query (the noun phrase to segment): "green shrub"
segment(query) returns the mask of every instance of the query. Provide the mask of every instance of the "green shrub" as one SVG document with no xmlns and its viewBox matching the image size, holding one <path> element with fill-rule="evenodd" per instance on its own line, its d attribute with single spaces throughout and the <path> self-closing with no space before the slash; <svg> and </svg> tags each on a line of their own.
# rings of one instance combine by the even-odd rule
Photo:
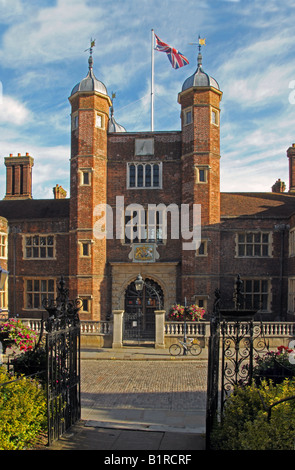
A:
<svg viewBox="0 0 295 470">
<path fill-rule="evenodd" d="M 276 385 L 271 382 L 263 381 L 259 387 L 255 386 L 237 387 L 234 393 L 227 399 L 222 421 L 216 425 L 211 436 L 212 445 L 213 449 L 224 450 L 294 450 L 295 428 L 295 400 L 289 400 L 272 407 L 270 418 L 268 421 L 268 410 L 271 405 L 281 400 L 295 395 L 295 381 L 286 379 L 281 383 Z"/>
<path fill-rule="evenodd" d="M 19 380 L 13 382 L 14 379 L 6 372 L 4 368 L 0 368 L 0 383 L 11 382 L 7 385 L 0 387 L 0 450 L 22 450 L 31 446 L 35 443 L 39 435 L 45 430 L 46 424 L 46 399 L 45 392 L 37 381 L 23 377 Z"/>
</svg>

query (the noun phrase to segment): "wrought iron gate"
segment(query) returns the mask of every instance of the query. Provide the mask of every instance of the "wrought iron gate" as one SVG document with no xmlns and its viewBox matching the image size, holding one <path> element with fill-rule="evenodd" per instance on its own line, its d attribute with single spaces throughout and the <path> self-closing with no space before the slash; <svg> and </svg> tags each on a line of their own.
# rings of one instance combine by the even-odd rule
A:
<svg viewBox="0 0 295 470">
<path fill-rule="evenodd" d="M 81 415 L 80 384 L 80 325 L 78 313 L 82 303 L 78 299 L 72 302 L 68 299 L 68 292 L 62 277 L 58 289 L 59 293 L 56 300 L 46 299 L 43 300 L 43 306 L 49 312 L 49 317 L 45 324 L 46 332 L 47 378 L 48 434 L 48 442 L 49 446 L 76 422 L 80 419 Z"/>
<path fill-rule="evenodd" d="M 210 436 L 219 411 L 222 414 L 227 397 L 231 394 L 236 385 L 246 385 L 252 382 L 253 374 L 253 361 L 255 357 L 267 351 L 268 346 L 263 335 L 263 328 L 262 323 L 255 323 L 253 319 L 255 311 L 251 310 L 240 309 L 241 291 L 241 282 L 238 276 L 237 285 L 237 290 L 235 294 L 236 308 L 232 309 L 220 309 L 221 296 L 218 288 L 215 292 L 215 300 L 213 312 L 210 323 L 210 335 L 208 349 L 207 405 L 206 416 L 206 448 L 209 450 L 211 445 Z"/>
<path fill-rule="evenodd" d="M 160 308 L 159 303 L 162 304 L 163 300 L 163 292 L 159 285 L 151 279 L 146 279 L 144 283 L 144 287 L 142 291 L 135 290 L 135 281 L 131 283 L 126 290 L 125 295 L 125 309 L 123 327 L 123 341 L 135 341 L 139 343 L 147 341 L 155 342 L 155 310 Z"/>
</svg>

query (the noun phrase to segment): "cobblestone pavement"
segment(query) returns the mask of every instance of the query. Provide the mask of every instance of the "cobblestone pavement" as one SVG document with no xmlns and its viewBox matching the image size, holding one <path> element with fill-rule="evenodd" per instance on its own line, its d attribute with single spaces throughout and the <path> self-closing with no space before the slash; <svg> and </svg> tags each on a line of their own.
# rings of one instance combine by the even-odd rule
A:
<svg viewBox="0 0 295 470">
<path fill-rule="evenodd" d="M 205 449 L 204 424 L 206 401 L 207 375 L 207 361 L 188 361 L 170 362 L 158 360 L 154 361 L 128 360 L 83 360 L 81 362 L 81 389 L 82 421 L 69 430 L 61 439 L 54 444 L 51 450 L 98 450 L 106 452 L 110 450 L 155 450 L 192 451 Z"/>
<path fill-rule="evenodd" d="M 94 406 L 101 408 L 126 408 L 133 409 L 137 407 L 149 409 L 156 408 L 166 410 L 206 410 L 207 363 L 202 361 L 173 362 L 155 361 L 117 361 L 103 360 L 97 361 L 83 360 L 81 367 L 82 408 Z"/>
</svg>

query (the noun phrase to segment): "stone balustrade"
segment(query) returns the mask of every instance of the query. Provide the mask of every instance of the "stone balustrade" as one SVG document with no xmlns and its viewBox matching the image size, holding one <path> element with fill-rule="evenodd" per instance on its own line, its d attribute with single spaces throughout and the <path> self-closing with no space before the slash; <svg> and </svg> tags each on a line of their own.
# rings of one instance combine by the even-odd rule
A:
<svg viewBox="0 0 295 470">
<path fill-rule="evenodd" d="M 121 333 L 122 329 L 123 311 L 114 311 L 119 315 L 114 315 L 114 319 L 120 318 L 120 323 L 115 325 L 116 321 L 99 321 L 81 320 L 81 342 L 82 346 L 103 347 L 109 347 L 123 345 Z M 184 322 L 179 322 L 163 321 L 165 311 L 159 311 L 158 313 L 163 315 L 157 315 L 156 328 L 156 336 L 155 347 L 168 347 L 174 341 L 176 337 L 184 337 Z M 269 340 L 271 345 L 287 344 L 295 335 L 295 322 L 263 322 L 263 335 Z M 210 335 L 210 323 L 205 321 L 198 322 L 186 322 L 186 337 L 198 337 L 202 342 L 203 347 L 206 347 L 208 339 Z M 41 328 L 41 320 L 37 319 L 21 319 L 25 324 L 36 332 L 40 332 Z M 230 334 L 234 331 L 234 322 L 227 322 L 227 333 Z M 254 325 L 260 325 L 260 322 L 254 322 Z M 241 322 L 242 327 L 243 329 L 243 322 Z M 0 321 L 5 320 L 0 318 Z"/>
</svg>

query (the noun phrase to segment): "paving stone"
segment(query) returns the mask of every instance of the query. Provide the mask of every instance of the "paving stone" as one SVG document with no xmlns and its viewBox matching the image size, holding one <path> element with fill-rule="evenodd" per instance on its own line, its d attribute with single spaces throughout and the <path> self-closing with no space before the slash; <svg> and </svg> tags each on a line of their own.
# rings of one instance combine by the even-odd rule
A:
<svg viewBox="0 0 295 470">
<path fill-rule="evenodd" d="M 82 421 L 78 423 L 56 443 L 52 446 L 52 450 L 176 450 L 205 450 L 205 438 L 201 431 L 196 434 L 196 427 L 201 423 L 203 430 L 205 422 L 207 376 L 207 363 L 202 361 L 183 361 L 171 362 L 167 361 L 125 360 L 113 361 L 108 359 L 94 360 L 82 359 L 81 364 L 81 387 Z"/>
</svg>

